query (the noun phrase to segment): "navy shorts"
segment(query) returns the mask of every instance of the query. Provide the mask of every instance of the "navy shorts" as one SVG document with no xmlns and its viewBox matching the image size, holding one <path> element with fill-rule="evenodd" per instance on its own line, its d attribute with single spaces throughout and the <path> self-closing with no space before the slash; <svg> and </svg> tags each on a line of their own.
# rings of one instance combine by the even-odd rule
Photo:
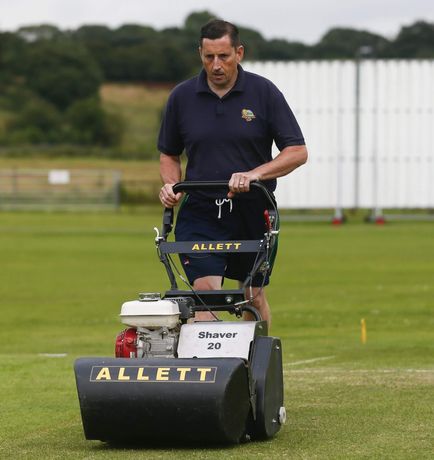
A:
<svg viewBox="0 0 434 460">
<path fill-rule="evenodd" d="M 217 199 L 185 195 L 178 212 L 175 231 L 176 241 L 206 241 L 229 240 L 258 240 L 263 239 L 266 229 L 264 215 L 264 210 L 271 206 L 262 195 L 256 199 L 237 199 L 227 200 L 225 196 Z M 208 253 L 206 254 L 180 254 L 180 260 L 188 279 L 191 284 L 198 278 L 211 275 L 238 280 L 242 282 L 247 278 L 254 265 L 257 253 Z M 269 284 L 269 274 L 265 275 L 259 272 L 253 279 L 252 286 L 258 287 Z M 272 263 L 276 255 L 272 254 Z"/>
</svg>

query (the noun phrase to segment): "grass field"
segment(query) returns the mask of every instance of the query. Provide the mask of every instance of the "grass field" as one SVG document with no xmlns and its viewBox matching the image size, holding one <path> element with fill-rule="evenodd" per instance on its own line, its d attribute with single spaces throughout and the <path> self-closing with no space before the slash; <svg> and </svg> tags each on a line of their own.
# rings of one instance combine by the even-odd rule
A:
<svg viewBox="0 0 434 460">
<path fill-rule="evenodd" d="M 261 443 L 251 443 L 228 448 L 194 449 L 116 449 L 99 442 L 84 441 L 72 367 L 77 356 L 112 355 L 115 335 L 121 328 L 118 317 L 121 301 L 134 298 L 139 291 L 159 291 L 167 288 L 164 272 L 155 255 L 152 227 L 161 225 L 159 208 L 150 207 L 98 215 L 65 213 L 0 213 L 0 250 L 2 266 L 0 280 L 1 326 L 0 330 L 1 402 L 0 458 L 122 459 L 156 458 L 245 459 L 255 458 L 296 459 L 397 458 L 410 459 L 433 458 L 434 422 L 434 223 L 394 223 L 378 226 L 354 222 L 339 228 L 325 224 L 283 223 L 278 259 L 269 292 L 273 313 L 272 334 L 282 338 L 284 350 L 285 394 L 288 422 L 275 439 Z M 360 343 L 360 318 L 365 318 L 367 326 L 367 344 Z M 57 358 L 46 354 L 61 354 Z"/>
</svg>

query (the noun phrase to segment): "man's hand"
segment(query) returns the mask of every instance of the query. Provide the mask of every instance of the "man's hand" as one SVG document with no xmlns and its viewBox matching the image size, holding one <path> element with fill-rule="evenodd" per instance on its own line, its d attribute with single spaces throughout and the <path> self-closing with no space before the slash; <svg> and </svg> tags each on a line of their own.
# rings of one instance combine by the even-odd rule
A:
<svg viewBox="0 0 434 460">
<path fill-rule="evenodd" d="M 160 200 L 164 207 L 169 208 L 176 206 L 179 202 L 183 195 L 183 193 L 180 193 L 174 194 L 173 189 L 174 184 L 165 184 L 161 189 L 159 195 Z"/>
<path fill-rule="evenodd" d="M 259 180 L 259 174 L 252 171 L 246 172 L 239 172 L 232 174 L 231 178 L 228 185 L 230 190 L 227 195 L 228 198 L 233 198 L 236 193 L 242 193 L 249 192 L 250 188 L 250 182 L 254 181 Z"/>
</svg>

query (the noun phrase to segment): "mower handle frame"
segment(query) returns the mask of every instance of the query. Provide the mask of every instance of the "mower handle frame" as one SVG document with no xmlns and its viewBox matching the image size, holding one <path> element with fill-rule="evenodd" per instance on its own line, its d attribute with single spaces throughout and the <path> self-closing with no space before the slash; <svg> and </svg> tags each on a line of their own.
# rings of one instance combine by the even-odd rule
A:
<svg viewBox="0 0 434 460">
<path fill-rule="evenodd" d="M 174 184 L 172 189 L 175 194 L 180 193 L 187 193 L 193 191 L 229 190 L 229 181 L 224 181 L 220 180 L 218 181 L 182 181 Z M 165 208 L 163 214 L 162 237 L 163 241 L 166 241 L 168 236 L 173 229 L 174 211 L 174 207 L 170 208 Z M 242 192 L 248 194 L 255 189 L 260 190 L 267 200 L 268 201 L 270 210 L 276 211 L 276 204 L 272 194 L 262 182 L 257 180 L 250 182 L 251 189 L 247 192 Z"/>
<path fill-rule="evenodd" d="M 180 296 L 185 296 L 187 293 L 178 289 L 175 276 L 169 261 L 169 253 L 193 252 L 185 245 L 192 242 L 167 242 L 167 239 L 173 227 L 174 213 L 174 208 L 165 208 L 163 212 L 163 222 L 161 236 L 157 234 L 156 245 L 160 260 L 165 267 L 171 286 L 165 297 Z M 251 271 L 248 277 L 243 284 L 243 289 L 236 290 L 238 300 L 242 304 L 241 298 L 245 299 L 244 294 L 244 290 L 255 274 L 259 269 L 265 259 L 265 245 L 270 244 L 270 237 L 274 245 L 274 237 L 279 233 L 276 229 L 277 219 L 274 218 L 274 228 L 272 228 L 269 220 L 269 238 L 267 241 L 261 240 L 248 240 L 239 242 L 248 247 L 254 247 L 256 251 L 263 253 Z M 196 191 L 225 190 L 229 190 L 229 181 L 185 181 L 176 183 L 173 187 L 173 192 L 178 193 Z M 273 196 L 263 183 L 253 180 L 250 184 L 251 188 L 247 194 L 256 189 L 262 192 L 269 204 L 268 211 L 273 216 L 277 216 L 277 207 Z M 228 311 L 239 310 L 236 306 L 237 302 L 228 306 L 226 299 L 224 302 L 218 301 L 218 294 L 211 291 L 205 308 L 212 307 Z M 226 295 L 235 293 L 234 291 L 228 292 L 221 289 L 220 294 Z M 242 305 L 247 310 L 251 308 L 247 305 Z M 198 311 L 202 308 L 197 305 Z M 242 252 L 253 252 L 251 250 Z M 224 252 L 233 252 L 231 251 L 221 251 Z"/>
</svg>

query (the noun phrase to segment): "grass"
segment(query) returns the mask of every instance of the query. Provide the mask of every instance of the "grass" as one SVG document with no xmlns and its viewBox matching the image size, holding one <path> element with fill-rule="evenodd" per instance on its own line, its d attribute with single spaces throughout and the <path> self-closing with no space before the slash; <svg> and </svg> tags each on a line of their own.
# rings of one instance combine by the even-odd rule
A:
<svg viewBox="0 0 434 460">
<path fill-rule="evenodd" d="M 146 153 L 145 158 L 158 158 L 157 143 L 157 137 L 161 121 L 162 113 L 169 94 L 169 89 L 161 87 L 151 88 L 143 85 L 121 84 L 106 84 L 101 87 L 101 97 L 104 107 L 109 111 L 120 115 L 124 121 L 125 130 L 120 148 L 126 154 L 140 151 Z"/>
<path fill-rule="evenodd" d="M 161 224 L 160 208 L 146 207 L 105 214 L 43 213 L 0 213 L 0 251 L 2 263 L 0 290 L 2 325 L 0 330 L 1 406 L 0 458 L 122 459 L 153 458 L 248 459 L 252 458 L 337 459 L 360 458 L 431 458 L 434 441 L 434 407 L 432 403 L 434 379 L 434 223 L 390 223 L 383 227 L 355 222 L 339 227 L 322 224 L 283 223 L 278 259 L 268 294 L 273 312 L 272 334 L 282 338 L 284 353 L 285 393 L 288 422 L 274 440 L 219 449 L 116 449 L 99 442 L 84 441 L 72 367 L 76 356 L 113 355 L 114 337 L 121 328 L 118 317 L 121 301 L 134 298 L 139 291 L 162 291 L 168 287 L 163 268 L 156 258 L 152 228 Z M 367 326 L 367 344 L 360 343 L 360 318 L 365 318 Z M 67 354 L 57 358 L 47 358 L 47 354 Z"/>
</svg>

